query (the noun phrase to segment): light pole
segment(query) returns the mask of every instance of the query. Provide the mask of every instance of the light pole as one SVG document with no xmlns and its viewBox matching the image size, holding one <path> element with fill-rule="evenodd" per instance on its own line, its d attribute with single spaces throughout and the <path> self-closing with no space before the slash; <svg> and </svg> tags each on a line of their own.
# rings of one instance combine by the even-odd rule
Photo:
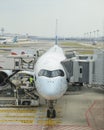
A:
<svg viewBox="0 0 104 130">
<path fill-rule="evenodd" d="M 94 35 L 94 40 L 95 42 L 96 35 L 96 31 L 93 31 Z"/>
<path fill-rule="evenodd" d="M 86 39 L 86 33 L 84 33 L 84 39 Z"/>
<path fill-rule="evenodd" d="M 91 33 L 93 32 L 90 32 L 90 43 L 91 41 Z"/>
<path fill-rule="evenodd" d="M 4 32 L 4 28 L 2 26 L 1 31 L 1 36 L 3 36 Z"/>
<path fill-rule="evenodd" d="M 97 34 L 97 39 L 98 41 L 99 34 L 99 30 L 96 30 Z"/>
<path fill-rule="evenodd" d="M 87 31 L 86 35 L 87 33 L 87 40 L 89 37 L 89 33 Z"/>
</svg>

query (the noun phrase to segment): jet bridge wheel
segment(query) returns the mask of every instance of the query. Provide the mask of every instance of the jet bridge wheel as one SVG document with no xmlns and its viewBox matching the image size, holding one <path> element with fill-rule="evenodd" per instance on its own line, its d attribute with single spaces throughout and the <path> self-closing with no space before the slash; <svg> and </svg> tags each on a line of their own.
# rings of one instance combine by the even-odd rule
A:
<svg viewBox="0 0 104 130">
<path fill-rule="evenodd" d="M 55 109 L 48 109 L 47 112 L 47 118 L 55 118 L 56 117 L 56 113 Z"/>
</svg>

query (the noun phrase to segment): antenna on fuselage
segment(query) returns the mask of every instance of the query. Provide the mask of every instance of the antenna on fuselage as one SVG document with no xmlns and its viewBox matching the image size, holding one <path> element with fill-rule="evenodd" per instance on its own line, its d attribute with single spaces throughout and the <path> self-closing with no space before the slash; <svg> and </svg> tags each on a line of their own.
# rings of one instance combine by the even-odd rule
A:
<svg viewBox="0 0 104 130">
<path fill-rule="evenodd" d="M 57 45 L 58 40 L 57 33 L 58 21 L 56 18 L 56 25 L 55 36 L 56 34 L 55 39 L 55 45 Z"/>
</svg>

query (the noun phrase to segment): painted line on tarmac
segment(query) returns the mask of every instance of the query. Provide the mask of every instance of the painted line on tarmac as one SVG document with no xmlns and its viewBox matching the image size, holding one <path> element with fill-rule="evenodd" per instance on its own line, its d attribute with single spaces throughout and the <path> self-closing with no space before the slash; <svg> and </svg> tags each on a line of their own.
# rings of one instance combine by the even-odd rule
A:
<svg viewBox="0 0 104 130">
<path fill-rule="evenodd" d="M 0 120 L 0 123 L 16 123 L 19 122 L 17 123 L 28 124 L 33 124 L 35 122 L 32 120 Z"/>
<path fill-rule="evenodd" d="M 35 116 L 2 116 L 2 118 L 33 118 L 34 120 Z"/>
<path fill-rule="evenodd" d="M 12 113 L 36 113 L 38 111 L 36 110 L 15 110 L 9 109 L 11 110 L 6 110 L 2 109 L 1 111 L 0 109 L 0 113 L 7 113 L 5 112 Z"/>
<path fill-rule="evenodd" d="M 91 127 L 91 124 L 89 120 L 89 113 L 91 109 L 92 109 L 96 102 L 95 100 L 93 103 L 88 109 L 85 114 L 86 120 L 89 127 Z"/>
</svg>

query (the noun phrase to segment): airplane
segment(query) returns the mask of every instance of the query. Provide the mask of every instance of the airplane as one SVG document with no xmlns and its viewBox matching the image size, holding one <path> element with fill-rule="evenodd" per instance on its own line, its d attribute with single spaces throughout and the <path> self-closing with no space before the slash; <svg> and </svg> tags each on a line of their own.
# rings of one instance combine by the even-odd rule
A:
<svg viewBox="0 0 104 130">
<path fill-rule="evenodd" d="M 51 48 L 44 54 L 39 58 L 34 67 L 34 71 L 35 83 L 36 89 L 39 94 L 40 95 L 46 100 L 47 106 L 47 117 L 50 118 L 55 118 L 56 116 L 56 111 L 54 107 L 57 100 L 63 96 L 67 90 L 68 86 L 67 76 L 64 68 L 61 63 L 61 62 L 65 60 L 66 58 L 62 49 L 62 48 L 59 47 L 57 43 L 58 40 L 57 35 L 57 19 L 56 22 L 56 36 L 55 45 Z"/>
<path fill-rule="evenodd" d="M 14 38 L 10 37 L 0 37 L 0 44 L 5 44 L 12 43 L 16 43 L 17 41 L 17 36 L 13 37 Z"/>
<path fill-rule="evenodd" d="M 48 107 L 47 112 L 47 116 L 48 118 L 51 117 L 55 118 L 56 116 L 56 112 L 54 108 L 54 103 L 55 103 L 57 99 L 61 98 L 65 93 L 67 89 L 67 79 L 65 71 L 61 63 L 61 61 L 65 60 L 66 58 L 64 54 L 62 49 L 57 45 L 54 45 L 52 48 L 47 51 L 44 55 L 39 58 L 35 65 L 34 70 L 35 74 L 34 72 L 35 82 L 36 88 L 38 92 L 47 102 Z"/>
</svg>

